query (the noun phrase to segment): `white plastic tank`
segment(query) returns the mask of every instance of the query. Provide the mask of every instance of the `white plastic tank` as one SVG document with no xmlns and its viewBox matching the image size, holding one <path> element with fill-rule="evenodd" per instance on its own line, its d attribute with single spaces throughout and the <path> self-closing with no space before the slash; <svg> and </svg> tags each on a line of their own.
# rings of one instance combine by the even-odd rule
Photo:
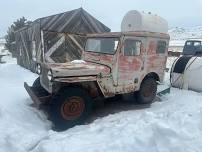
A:
<svg viewBox="0 0 202 152">
<path fill-rule="evenodd" d="M 171 83 L 173 87 L 181 88 L 182 89 L 191 90 L 199 92 L 202 92 L 202 57 L 189 57 L 189 59 L 186 59 L 186 57 L 181 57 L 175 61 L 172 67 L 171 72 Z M 186 60 L 188 61 L 185 61 Z M 182 63 L 183 62 L 185 63 Z"/>
<path fill-rule="evenodd" d="M 164 33 L 168 33 L 168 22 L 164 19 L 161 17 L 157 15 L 152 15 L 154 14 L 141 12 L 134 10 L 132 10 L 128 12 L 124 17 L 121 24 L 121 30 L 122 32 L 135 31 L 144 31 L 153 32 Z"/>
</svg>

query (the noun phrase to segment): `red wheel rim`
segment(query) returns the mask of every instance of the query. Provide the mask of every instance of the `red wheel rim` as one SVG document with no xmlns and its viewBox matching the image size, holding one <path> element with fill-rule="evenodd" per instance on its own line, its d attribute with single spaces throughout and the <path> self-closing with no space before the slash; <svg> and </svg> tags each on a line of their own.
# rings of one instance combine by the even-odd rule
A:
<svg viewBox="0 0 202 152">
<path fill-rule="evenodd" d="M 79 117 L 80 117 L 84 110 L 85 106 L 83 99 L 79 97 L 72 97 L 70 98 L 69 98 L 62 104 L 61 109 L 61 113 L 62 117 L 66 120 L 73 120 L 78 118 Z"/>
</svg>

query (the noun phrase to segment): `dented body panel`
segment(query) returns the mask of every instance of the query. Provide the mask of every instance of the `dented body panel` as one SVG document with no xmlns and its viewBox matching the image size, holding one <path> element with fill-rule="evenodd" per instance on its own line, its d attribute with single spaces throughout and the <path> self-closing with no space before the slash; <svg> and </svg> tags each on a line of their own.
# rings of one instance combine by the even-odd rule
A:
<svg viewBox="0 0 202 152">
<path fill-rule="evenodd" d="M 116 51 L 108 53 L 96 51 L 88 50 L 84 49 L 82 55 L 82 60 L 85 62 L 77 63 L 59 63 L 55 64 L 45 63 L 42 64 L 42 70 L 41 79 L 41 84 L 48 92 L 53 93 L 59 90 L 58 88 L 65 85 L 75 84 L 83 87 L 94 96 L 99 96 L 101 91 L 101 96 L 108 97 L 114 96 L 117 94 L 121 94 L 134 92 L 139 90 L 142 82 L 146 76 L 150 75 L 155 76 L 156 80 L 161 82 L 163 80 L 167 57 L 168 53 L 169 35 L 160 33 L 142 32 L 128 32 L 126 33 L 111 33 L 93 34 L 87 35 L 87 39 L 88 38 L 93 40 L 94 38 L 103 41 L 110 47 L 111 43 L 106 43 L 107 38 L 116 38 L 119 40 L 114 42 L 115 50 Z M 52 80 L 48 80 L 46 76 L 50 70 L 52 75 Z M 96 45 L 91 47 L 97 49 Z M 130 47 L 129 45 L 135 45 Z"/>
<path fill-rule="evenodd" d="M 50 69 L 52 70 L 52 74 L 57 78 L 58 77 L 70 77 L 79 76 L 77 77 L 84 76 L 92 76 L 100 74 L 98 73 L 108 74 L 110 73 L 110 69 L 105 66 L 100 65 L 86 62 L 87 63 L 69 63 L 57 64 L 53 64 L 49 65 Z"/>
</svg>

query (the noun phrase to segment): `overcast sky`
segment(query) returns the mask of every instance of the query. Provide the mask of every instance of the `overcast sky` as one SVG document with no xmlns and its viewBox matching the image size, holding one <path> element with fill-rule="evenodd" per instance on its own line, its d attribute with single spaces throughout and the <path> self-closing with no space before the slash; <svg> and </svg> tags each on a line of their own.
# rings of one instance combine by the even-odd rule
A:
<svg viewBox="0 0 202 152">
<path fill-rule="evenodd" d="M 141 11 L 145 11 L 154 13 L 159 15 L 163 17 L 169 22 L 169 26 L 172 27 L 178 26 L 183 27 L 190 27 L 195 26 L 202 25 L 202 0 L 0 0 L 0 37 L 6 34 L 7 29 L 12 23 L 12 22 L 21 17 L 24 16 L 30 20 L 34 20 L 37 18 L 46 16 L 67 11 L 73 9 L 77 8 L 82 7 L 95 17 L 109 27 L 114 31 L 120 31 L 120 26 L 122 19 L 126 12 L 133 9 Z"/>
</svg>

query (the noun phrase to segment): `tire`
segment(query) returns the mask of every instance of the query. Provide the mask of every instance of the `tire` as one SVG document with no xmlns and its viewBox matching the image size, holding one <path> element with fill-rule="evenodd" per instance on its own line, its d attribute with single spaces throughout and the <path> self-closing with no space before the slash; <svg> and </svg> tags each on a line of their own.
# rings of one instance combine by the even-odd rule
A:
<svg viewBox="0 0 202 152">
<path fill-rule="evenodd" d="M 42 87 L 40 83 L 40 77 L 38 77 L 34 82 L 32 86 L 35 87 Z"/>
<path fill-rule="evenodd" d="M 92 100 L 87 93 L 83 89 L 79 88 L 70 87 L 64 89 L 55 95 L 52 99 L 50 105 L 50 119 L 53 123 L 56 131 L 62 131 L 72 127 L 76 125 L 82 124 L 90 114 L 92 110 Z"/>
<path fill-rule="evenodd" d="M 155 98 L 156 97 L 157 89 L 157 84 L 155 79 L 151 77 L 148 78 L 145 79 L 145 81 L 144 79 L 140 87 L 140 90 L 139 91 L 135 93 L 136 97 L 138 103 L 143 104 L 151 104 Z"/>
<path fill-rule="evenodd" d="M 45 90 L 41 85 L 40 81 L 40 77 L 38 77 L 34 82 L 32 86 L 34 88 L 35 88 L 36 91 L 35 92 L 38 97 L 47 96 L 51 94 L 47 93 L 49 92 Z"/>
</svg>

